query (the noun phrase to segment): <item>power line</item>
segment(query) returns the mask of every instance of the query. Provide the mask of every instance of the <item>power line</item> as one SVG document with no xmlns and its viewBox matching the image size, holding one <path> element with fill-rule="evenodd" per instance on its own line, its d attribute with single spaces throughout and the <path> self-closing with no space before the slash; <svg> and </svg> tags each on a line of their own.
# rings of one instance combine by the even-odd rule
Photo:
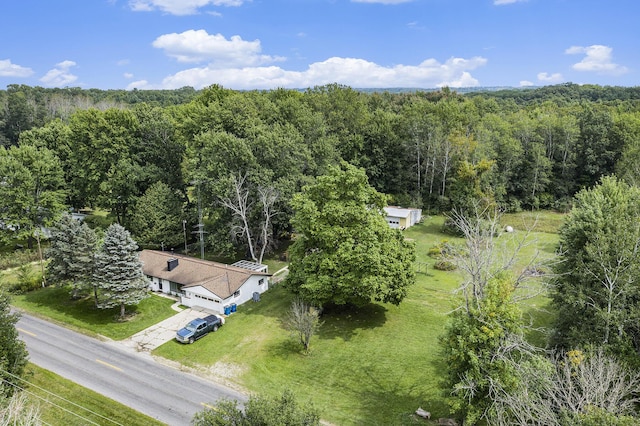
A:
<svg viewBox="0 0 640 426">
<path fill-rule="evenodd" d="M 30 395 L 56 407 L 57 408 L 62 410 L 94 425 L 100 426 L 99 424 L 94 422 L 91 420 L 69 410 L 53 402 L 22 387 L 10 382 L 7 379 L 1 378 L 0 379 L 10 385 L 18 389 L 22 392 L 24 392 Z M 47 425 L 50 426 L 52 425 Z"/>
<path fill-rule="evenodd" d="M 32 394 L 30 392 L 23 388 L 13 383 L 9 382 L 5 379 L 1 379 L 4 381 L 8 383 L 9 385 L 14 387 L 18 389 L 22 392 L 24 392 L 28 394 Z M 42 420 L 43 419 L 37 418 L 38 422 L 43 424 L 46 426 L 54 426 L 52 425 L 51 425 Z M 36 395 L 32 395 L 38 398 L 41 398 Z M 46 401 L 44 402 L 48 402 L 50 401 Z"/>
<path fill-rule="evenodd" d="M 49 395 L 59 399 L 78 408 L 86 411 L 100 418 L 120 426 L 124 426 L 123 425 L 114 420 L 100 414 L 54 393 L 47 390 L 5 370 L 0 370 L 4 373 L 28 384 Z M 9 384 L 37 397 L 38 398 L 74 415 L 97 425 L 97 423 L 85 418 L 78 414 L 73 412 L 31 392 L 14 384 L 3 378 L 0 378 L 1 379 Z"/>
</svg>

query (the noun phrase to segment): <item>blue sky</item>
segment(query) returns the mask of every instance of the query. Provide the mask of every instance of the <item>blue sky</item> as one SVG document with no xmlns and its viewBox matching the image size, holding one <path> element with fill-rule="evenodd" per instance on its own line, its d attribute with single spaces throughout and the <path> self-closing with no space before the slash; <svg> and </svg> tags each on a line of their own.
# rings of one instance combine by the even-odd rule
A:
<svg viewBox="0 0 640 426">
<path fill-rule="evenodd" d="M 108 89 L 171 89 L 189 86 L 199 89 L 215 83 L 231 89 L 306 88 L 335 82 L 356 88 L 510 86 L 539 86 L 566 82 L 629 86 L 640 86 L 640 1 L 634 0 L 82 0 L 3 0 L 0 6 L 0 89 L 12 83 L 48 87 L 72 87 Z"/>
</svg>

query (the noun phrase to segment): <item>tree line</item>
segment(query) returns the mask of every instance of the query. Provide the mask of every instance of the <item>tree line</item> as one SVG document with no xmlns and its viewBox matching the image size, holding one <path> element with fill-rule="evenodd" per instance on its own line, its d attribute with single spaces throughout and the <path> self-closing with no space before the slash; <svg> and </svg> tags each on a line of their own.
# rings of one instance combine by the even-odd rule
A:
<svg viewBox="0 0 640 426">
<path fill-rule="evenodd" d="M 94 206 L 107 210 L 118 223 L 128 228 L 143 247 L 179 247 L 200 220 L 198 210 L 208 225 L 208 247 L 219 253 L 230 253 L 236 248 L 263 244 L 269 247 L 291 235 L 292 195 L 342 160 L 364 169 L 373 188 L 390 196 L 393 204 L 423 208 L 427 212 L 441 212 L 464 206 L 470 197 L 486 196 L 507 211 L 536 208 L 568 209 L 577 190 L 594 186 L 602 176 L 613 174 L 630 183 L 638 182 L 640 147 L 640 97 L 636 88 L 561 85 L 537 89 L 458 94 L 446 88 L 432 92 L 363 92 L 335 84 L 307 89 L 238 92 L 215 85 L 196 92 L 187 88 L 171 91 L 134 92 L 33 88 L 15 85 L 0 93 L 0 131 L 2 175 L 18 169 L 36 181 L 27 186 L 27 178 L 4 185 L 6 190 L 29 197 L 2 211 L 4 224 L 19 220 L 22 230 L 30 227 L 19 210 L 28 213 L 30 224 L 42 223 L 55 204 L 80 209 Z M 266 189 L 270 192 L 268 234 L 264 235 L 264 203 L 259 202 Z M 247 198 L 242 215 L 231 207 L 239 202 L 238 194 Z M 45 199 L 31 199 L 34 192 L 56 195 Z"/>
</svg>

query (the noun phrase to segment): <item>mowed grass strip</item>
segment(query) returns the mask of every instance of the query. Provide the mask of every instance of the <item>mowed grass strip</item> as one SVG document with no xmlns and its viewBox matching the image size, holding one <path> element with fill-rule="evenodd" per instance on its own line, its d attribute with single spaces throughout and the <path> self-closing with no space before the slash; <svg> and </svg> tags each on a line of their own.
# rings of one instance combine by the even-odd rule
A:
<svg viewBox="0 0 640 426">
<path fill-rule="evenodd" d="M 89 424 L 110 425 L 147 425 L 152 426 L 165 424 L 93 391 L 76 384 L 49 371 L 29 363 L 26 379 L 29 383 L 26 387 L 30 400 L 37 403 L 43 423 L 51 425 L 84 426 Z"/>
<path fill-rule="evenodd" d="M 127 306 L 128 318 L 123 321 L 118 320 L 119 308 L 103 309 L 96 308 L 91 296 L 75 300 L 70 299 L 70 289 L 51 286 L 21 295 L 13 295 L 11 301 L 12 305 L 29 313 L 47 318 L 89 335 L 101 335 L 116 340 L 124 339 L 152 325 L 172 316 L 176 313 L 171 307 L 175 301 L 152 294 L 135 306 Z"/>
</svg>

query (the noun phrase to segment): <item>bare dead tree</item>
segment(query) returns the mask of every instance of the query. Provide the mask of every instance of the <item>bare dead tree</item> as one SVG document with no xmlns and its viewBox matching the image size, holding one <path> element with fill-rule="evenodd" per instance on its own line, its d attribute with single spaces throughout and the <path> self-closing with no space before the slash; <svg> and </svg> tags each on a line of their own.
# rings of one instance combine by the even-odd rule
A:
<svg viewBox="0 0 640 426">
<path fill-rule="evenodd" d="M 503 425 L 517 424 L 555 426 L 563 425 L 561 415 L 573 416 L 586 413 L 589 408 L 595 407 L 617 416 L 636 414 L 636 407 L 639 402 L 640 373 L 631 371 L 609 356 L 608 357 L 601 348 L 586 354 L 579 351 L 556 354 L 547 359 L 543 358 L 520 364 L 512 364 L 517 374 L 520 385 L 517 391 L 506 392 L 499 382 L 492 382 L 492 397 L 494 401 L 494 418 L 490 424 Z"/>
<path fill-rule="evenodd" d="M 272 219 L 276 216 L 277 212 L 274 208 L 275 204 L 279 197 L 277 191 L 272 187 L 258 187 L 259 200 L 262 208 L 262 221 L 260 227 L 260 252 L 258 260 L 258 263 L 261 263 L 265 253 L 273 241 Z"/>
<path fill-rule="evenodd" d="M 230 209 L 237 220 L 239 220 L 239 225 L 237 224 L 232 227 L 232 233 L 236 236 L 240 236 L 246 240 L 252 260 L 257 261 L 253 244 L 253 240 L 251 237 L 251 231 L 249 225 L 249 215 L 252 205 L 249 201 L 249 190 L 245 188 L 246 174 L 244 175 L 233 176 L 232 180 L 231 197 L 220 198 L 221 204 Z"/>
<path fill-rule="evenodd" d="M 293 299 L 293 301 L 284 321 L 285 328 L 291 332 L 303 346 L 305 351 L 309 351 L 310 339 L 316 331 L 319 325 L 319 313 L 317 309 L 307 304 L 300 298 Z"/>
<path fill-rule="evenodd" d="M 254 208 L 255 201 L 251 199 L 251 191 L 245 186 L 247 175 L 243 175 L 233 176 L 232 181 L 231 196 L 220 199 L 221 204 L 231 210 L 237 222 L 232 227 L 232 233 L 235 237 L 246 241 L 250 255 L 253 261 L 261 264 L 266 250 L 273 244 L 272 223 L 272 219 L 277 213 L 274 209 L 274 205 L 278 198 L 278 194 L 273 187 L 261 187 L 257 189 L 258 197 L 261 208 L 261 221 L 258 232 L 254 232 L 254 228 L 251 226 L 250 218 Z"/>
<path fill-rule="evenodd" d="M 501 227 L 500 223 L 501 213 L 496 207 L 484 206 L 474 202 L 472 211 L 468 212 L 453 210 L 449 217 L 453 224 L 460 230 L 464 237 L 464 249 L 454 251 L 452 260 L 465 277 L 458 291 L 463 295 L 467 311 L 471 308 L 479 308 L 478 303 L 483 299 L 485 288 L 490 281 L 505 271 L 509 271 L 515 275 L 513 282 L 514 294 L 514 301 L 535 297 L 544 290 L 539 284 L 536 288 L 526 287 L 525 283 L 532 277 L 530 271 L 540 269 L 540 260 L 538 251 L 520 270 L 515 270 L 515 266 L 520 257 L 522 250 L 534 242 L 530 236 L 535 224 L 523 226 L 524 233 L 510 233 L 498 237 L 501 233 Z"/>
</svg>

